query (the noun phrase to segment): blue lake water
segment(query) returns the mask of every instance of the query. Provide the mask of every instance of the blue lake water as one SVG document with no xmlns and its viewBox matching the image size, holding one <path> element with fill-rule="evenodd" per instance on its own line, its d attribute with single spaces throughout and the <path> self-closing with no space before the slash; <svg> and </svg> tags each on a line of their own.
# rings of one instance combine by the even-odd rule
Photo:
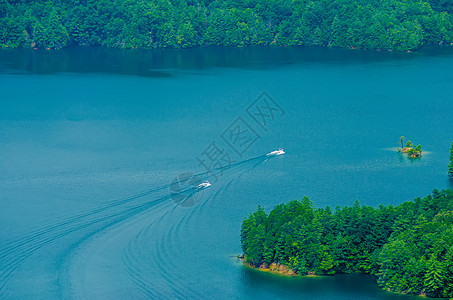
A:
<svg viewBox="0 0 453 300">
<path fill-rule="evenodd" d="M 354 204 L 355 199 L 366 205 L 396 204 L 429 194 L 433 189 L 453 188 L 453 183 L 446 177 L 450 146 L 453 139 L 453 49 L 429 49 L 416 53 L 397 53 L 308 48 L 205 48 L 180 50 L 124 51 L 95 48 L 76 48 L 59 51 L 0 50 L 0 297 L 7 299 L 62 299 L 230 298 L 247 299 L 270 298 L 301 299 L 415 299 L 381 291 L 370 276 L 344 275 L 322 278 L 284 278 L 247 269 L 234 256 L 241 253 L 239 236 L 242 219 L 260 204 L 268 211 L 278 204 L 307 196 L 319 207 Z M 212 186 L 193 195 L 187 205 L 178 206 L 172 183 L 182 173 L 197 174 L 200 180 L 209 179 Z M 401 134 L 424 148 L 422 159 L 411 160 L 395 152 Z M 280 147 L 285 149 L 286 155 L 269 159 L 263 155 Z M 208 167 L 219 168 L 212 174 L 199 162 L 215 156 Z M 175 191 L 187 196 L 187 186 Z M 259 96 L 267 92 L 266 102 Z"/>
</svg>

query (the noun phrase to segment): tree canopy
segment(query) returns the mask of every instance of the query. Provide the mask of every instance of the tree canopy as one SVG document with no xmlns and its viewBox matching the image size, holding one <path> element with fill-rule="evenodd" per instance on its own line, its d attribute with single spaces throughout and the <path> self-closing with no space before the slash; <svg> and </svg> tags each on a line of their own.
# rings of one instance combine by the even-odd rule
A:
<svg viewBox="0 0 453 300">
<path fill-rule="evenodd" d="M 56 49 L 73 45 L 99 45 L 118 48 L 181 48 L 203 46 L 251 46 L 268 45 L 291 46 L 301 45 L 405 51 L 417 49 L 425 45 L 450 45 L 453 41 L 453 28 L 452 23 L 453 0 L 381 0 L 377 1 L 365 0 L 210 0 L 143 0 L 139 1 L 121 0 L 0 0 L 0 46 L 9 48 L 26 47 Z"/>
<path fill-rule="evenodd" d="M 413 294 L 424 294 L 435 297 L 453 297 L 453 190 L 434 191 L 431 195 L 395 206 L 387 206 L 381 205 L 377 208 L 363 205 L 356 201 L 352 207 L 336 207 L 333 211 L 329 208 L 314 208 L 312 203 L 307 197 L 300 201 L 295 200 L 276 206 L 268 215 L 261 206 L 243 221 L 241 231 L 241 244 L 247 262 L 254 266 L 268 266 L 273 263 L 286 265 L 298 274 L 330 274 L 359 272 L 376 276 L 378 284 L 383 288 L 392 291 Z"/>
</svg>

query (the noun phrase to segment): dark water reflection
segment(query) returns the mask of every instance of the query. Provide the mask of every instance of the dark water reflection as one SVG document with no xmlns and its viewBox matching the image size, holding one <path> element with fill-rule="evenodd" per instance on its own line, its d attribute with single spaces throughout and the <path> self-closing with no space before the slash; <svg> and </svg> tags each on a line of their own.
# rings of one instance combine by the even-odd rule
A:
<svg viewBox="0 0 453 300">
<path fill-rule="evenodd" d="M 355 274 L 342 274 L 333 276 L 319 277 L 285 277 L 262 272 L 244 267 L 242 271 L 244 280 L 247 284 L 247 293 L 257 298 L 264 298 L 270 294 L 276 294 L 285 299 L 335 299 L 339 294 L 341 299 L 402 299 L 410 300 L 415 299 L 420 299 L 420 297 L 394 294 L 383 291 L 378 288 L 374 277 L 365 275 Z"/>
<path fill-rule="evenodd" d="M 0 51 L 0 71 L 12 74 L 19 74 L 26 72 L 37 74 L 49 74 L 66 72 L 75 73 L 103 73 L 120 74 L 151 77 L 167 77 L 172 75 L 175 70 L 182 71 L 199 71 L 214 68 L 239 68 L 254 69 L 278 67 L 291 64 L 299 64 L 316 62 L 346 65 L 352 62 L 370 63 L 397 60 L 408 60 L 415 59 L 421 56 L 433 56 L 452 55 L 453 48 L 427 48 L 415 53 L 380 52 L 342 49 L 290 47 L 257 47 L 235 48 L 218 48 L 214 47 L 186 49 L 121 50 L 98 47 L 80 47 L 78 48 L 68 48 L 55 51 L 23 49 L 10 50 L 4 49 Z"/>
</svg>

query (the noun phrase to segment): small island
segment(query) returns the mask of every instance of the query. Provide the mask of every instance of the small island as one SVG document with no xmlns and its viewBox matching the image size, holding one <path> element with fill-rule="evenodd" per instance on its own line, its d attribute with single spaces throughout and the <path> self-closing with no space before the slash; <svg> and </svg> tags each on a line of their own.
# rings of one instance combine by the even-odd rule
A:
<svg viewBox="0 0 453 300">
<path fill-rule="evenodd" d="M 398 147 L 397 150 L 398 152 L 403 153 L 407 153 L 408 156 L 412 158 L 420 158 L 422 155 L 422 151 L 420 143 L 418 146 L 414 147 L 413 143 L 409 139 L 406 143 L 405 141 L 405 137 L 403 136 L 401 136 L 400 140 L 401 148 Z"/>
<path fill-rule="evenodd" d="M 382 289 L 393 292 L 434 297 L 453 297 L 453 190 L 440 191 L 435 189 L 431 195 L 395 206 L 381 205 L 377 208 L 361 205 L 357 200 L 352 207 L 336 207 L 333 212 L 329 207 L 315 209 L 312 202 L 306 197 L 301 201 L 293 200 L 286 204 L 277 205 L 268 215 L 261 206 L 243 221 L 241 231 L 241 245 L 244 254 L 243 258 L 247 266 L 263 271 L 288 276 L 299 276 L 332 275 L 340 273 L 360 273 L 373 275 Z"/>
</svg>

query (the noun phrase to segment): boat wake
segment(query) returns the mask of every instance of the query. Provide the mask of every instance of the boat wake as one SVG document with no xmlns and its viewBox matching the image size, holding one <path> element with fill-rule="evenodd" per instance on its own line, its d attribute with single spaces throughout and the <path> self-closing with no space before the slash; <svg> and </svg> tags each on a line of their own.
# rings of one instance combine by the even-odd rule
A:
<svg viewBox="0 0 453 300">
<path fill-rule="evenodd" d="M 199 296 L 198 292 L 192 291 L 178 275 L 171 259 L 175 254 L 180 230 L 210 202 L 216 200 L 236 179 L 270 158 L 266 154 L 212 170 L 221 173 L 225 176 L 226 183 L 222 184 L 222 180 L 218 181 L 213 172 L 203 172 L 195 175 L 213 186 L 208 189 L 206 185 L 201 188 L 189 184 L 183 185 L 179 192 L 187 197 L 201 192 L 206 194 L 200 203 L 188 211 L 183 207 L 176 205 L 168 191 L 172 184 L 164 185 L 139 193 L 115 200 L 73 216 L 42 227 L 14 240 L 0 249 L 0 294 L 7 297 L 18 296 L 12 287 L 20 282 L 22 276 L 31 265 L 35 264 L 39 265 L 37 256 L 50 254 L 56 256 L 50 261 L 55 264 L 56 280 L 48 283 L 48 290 L 59 297 L 88 298 L 102 292 L 109 292 L 110 284 L 114 285 L 118 282 L 98 282 L 106 278 L 102 276 L 90 283 L 85 277 L 93 270 L 99 272 L 100 268 L 96 269 L 96 265 L 102 258 L 102 250 L 110 246 L 105 253 L 115 253 L 109 262 L 110 268 L 118 269 L 120 263 L 122 272 L 118 276 L 122 279 L 127 278 L 130 285 L 124 285 L 124 292 L 127 296 L 130 289 L 139 290 L 141 296 L 156 298 L 172 296 L 176 297 Z M 33 296 L 33 290 L 28 288 L 26 297 Z M 105 291 L 94 285 L 99 284 L 106 286 Z M 88 258 L 98 256 L 98 262 Z M 26 261 L 27 268 L 23 267 Z"/>
</svg>

